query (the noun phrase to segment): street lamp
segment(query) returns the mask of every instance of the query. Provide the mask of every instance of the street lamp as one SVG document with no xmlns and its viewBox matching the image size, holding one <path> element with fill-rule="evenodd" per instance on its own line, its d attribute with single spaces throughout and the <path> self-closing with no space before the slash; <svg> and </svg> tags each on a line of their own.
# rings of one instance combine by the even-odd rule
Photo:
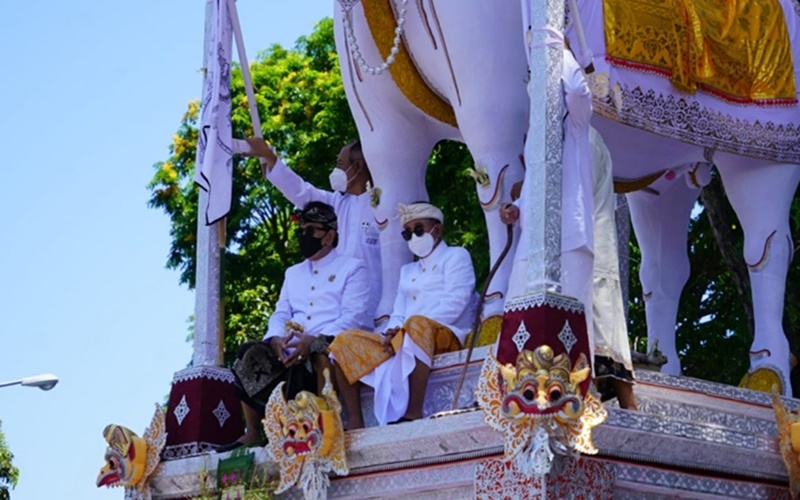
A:
<svg viewBox="0 0 800 500">
<path fill-rule="evenodd" d="M 52 374 L 42 374 L 33 376 L 13 381 L 5 382 L 0 383 L 0 388 L 15 385 L 20 385 L 30 387 L 37 387 L 45 391 L 49 390 L 56 386 L 59 380 L 58 377 Z"/>
</svg>

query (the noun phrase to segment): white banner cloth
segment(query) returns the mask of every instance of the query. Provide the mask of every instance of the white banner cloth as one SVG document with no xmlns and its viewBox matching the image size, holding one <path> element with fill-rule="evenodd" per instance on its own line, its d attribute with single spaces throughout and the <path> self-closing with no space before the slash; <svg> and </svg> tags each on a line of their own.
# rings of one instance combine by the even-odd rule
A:
<svg viewBox="0 0 800 500">
<path fill-rule="evenodd" d="M 204 190 L 208 192 L 207 205 L 198 209 L 205 210 L 206 223 L 211 224 L 226 216 L 230 209 L 232 194 L 232 130 L 230 118 L 231 110 L 231 64 L 232 30 L 227 0 L 213 0 L 213 15 L 210 34 L 211 40 L 207 44 L 205 58 L 206 78 L 201 107 L 201 117 L 197 159 L 195 173 L 195 182 Z"/>
</svg>

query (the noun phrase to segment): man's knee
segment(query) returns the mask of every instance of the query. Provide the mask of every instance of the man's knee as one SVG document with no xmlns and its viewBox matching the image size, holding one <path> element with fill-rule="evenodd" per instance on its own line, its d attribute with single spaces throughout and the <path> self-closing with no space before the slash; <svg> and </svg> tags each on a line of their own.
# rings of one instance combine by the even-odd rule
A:
<svg viewBox="0 0 800 500">
<path fill-rule="evenodd" d="M 407 318 L 403 326 L 406 330 L 414 328 L 415 326 L 424 325 L 428 325 L 437 324 L 436 322 L 425 316 L 419 315 L 413 315 Z"/>
<path fill-rule="evenodd" d="M 237 359 L 243 359 L 247 351 L 251 348 L 261 343 L 261 341 L 250 341 L 244 343 L 238 348 L 236 356 Z"/>
</svg>

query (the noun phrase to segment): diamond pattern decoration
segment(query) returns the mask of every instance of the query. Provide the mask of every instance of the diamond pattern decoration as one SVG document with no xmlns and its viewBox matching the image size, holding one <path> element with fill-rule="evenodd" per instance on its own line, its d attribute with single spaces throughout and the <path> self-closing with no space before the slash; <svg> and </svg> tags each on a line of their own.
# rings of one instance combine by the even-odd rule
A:
<svg viewBox="0 0 800 500">
<path fill-rule="evenodd" d="M 344 12 L 348 12 L 360 1 L 358 0 L 338 0 L 339 3 Z"/>
<path fill-rule="evenodd" d="M 527 329 L 526 329 L 524 321 L 521 321 L 519 326 L 516 332 L 512 338 L 513 343 L 517 346 L 518 352 L 522 351 L 526 343 L 531 336 Z"/>
<path fill-rule="evenodd" d="M 573 346 L 577 343 L 577 339 L 572 330 L 570 326 L 568 321 L 565 321 L 565 324 L 561 331 L 558 335 L 559 340 L 561 341 L 565 348 L 568 354 L 570 353 Z"/>
<path fill-rule="evenodd" d="M 180 426 L 188 413 L 191 411 L 186 401 L 185 395 L 183 395 L 181 400 L 174 410 L 174 414 L 178 422 L 179 427 Z"/>
<path fill-rule="evenodd" d="M 221 428 L 223 427 L 225 422 L 231 415 L 221 399 L 218 405 L 212 412 L 217 419 L 219 423 Z"/>
</svg>

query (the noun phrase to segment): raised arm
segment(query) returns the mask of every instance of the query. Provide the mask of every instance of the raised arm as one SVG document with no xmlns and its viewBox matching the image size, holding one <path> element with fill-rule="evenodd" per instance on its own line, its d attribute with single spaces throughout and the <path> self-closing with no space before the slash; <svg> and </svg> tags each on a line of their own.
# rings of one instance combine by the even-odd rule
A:
<svg viewBox="0 0 800 500">
<path fill-rule="evenodd" d="M 317 188 L 305 180 L 278 159 L 273 168 L 267 173 L 266 178 L 292 203 L 300 209 L 310 202 L 315 201 L 319 201 L 334 206 L 335 193 Z"/>
<path fill-rule="evenodd" d="M 235 152 L 250 156 L 256 156 L 265 159 L 266 163 L 265 177 L 292 203 L 300 209 L 310 202 L 319 201 L 333 206 L 335 193 L 317 188 L 306 181 L 282 162 L 275 154 L 266 142 L 257 138 L 249 138 L 245 141 L 234 141 Z"/>
<path fill-rule="evenodd" d="M 580 127 L 588 127 L 592 114 L 592 110 L 591 93 L 585 75 L 572 54 L 569 50 L 564 50 L 563 71 L 562 79 L 565 95 L 565 101 L 568 113 L 566 118 L 573 126 Z"/>
</svg>

